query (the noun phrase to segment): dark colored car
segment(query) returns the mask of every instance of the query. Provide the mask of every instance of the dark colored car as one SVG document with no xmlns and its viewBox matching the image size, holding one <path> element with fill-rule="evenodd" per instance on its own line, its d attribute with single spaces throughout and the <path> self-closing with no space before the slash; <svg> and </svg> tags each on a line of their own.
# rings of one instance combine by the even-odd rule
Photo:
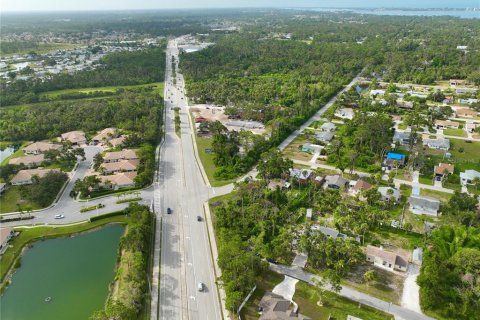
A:
<svg viewBox="0 0 480 320">
<path fill-rule="evenodd" d="M 197 216 L 197 221 L 202 221 L 202 217 L 201 216 Z"/>
<path fill-rule="evenodd" d="M 172 213 L 172 209 L 171 208 L 167 208 L 167 214 L 171 214 Z"/>
</svg>

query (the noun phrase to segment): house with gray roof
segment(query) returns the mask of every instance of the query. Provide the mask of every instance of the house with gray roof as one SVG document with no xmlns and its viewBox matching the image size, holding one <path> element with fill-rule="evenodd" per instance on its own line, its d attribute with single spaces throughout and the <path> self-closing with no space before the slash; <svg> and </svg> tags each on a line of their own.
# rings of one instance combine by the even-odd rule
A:
<svg viewBox="0 0 480 320">
<path fill-rule="evenodd" d="M 473 183 L 473 182 L 476 178 L 480 179 L 480 172 L 479 172 L 475 170 L 465 170 L 465 171 L 460 173 L 460 179 L 462 186 L 466 186 Z"/>
<path fill-rule="evenodd" d="M 412 137 L 411 136 L 411 132 L 397 131 L 395 131 L 393 138 L 393 142 L 402 145 L 409 145 Z"/>
<path fill-rule="evenodd" d="M 320 131 L 321 130 L 325 132 L 329 132 L 337 130 L 336 129 L 336 125 L 330 122 L 327 122 L 321 125 L 323 126 L 320 127 Z"/>
<path fill-rule="evenodd" d="M 294 319 L 303 320 L 310 320 L 310 318 L 298 313 L 297 307 L 290 301 L 272 292 L 266 292 L 259 303 L 258 308 L 261 314 L 259 318 L 261 320 L 290 320 Z"/>
<path fill-rule="evenodd" d="M 316 224 L 315 224 L 311 226 L 311 229 L 314 230 L 318 231 L 325 235 L 325 236 L 330 237 L 334 239 L 339 238 L 346 239 L 348 236 L 342 233 L 335 229 L 323 226 Z"/>
<path fill-rule="evenodd" d="M 315 139 L 325 143 L 329 142 L 333 139 L 334 135 L 333 133 L 329 131 L 324 131 L 326 132 L 319 132 L 315 133 Z"/>
<path fill-rule="evenodd" d="M 440 208 L 440 201 L 435 198 L 427 196 L 415 195 L 411 195 L 409 199 L 410 211 L 415 214 L 425 214 L 433 216 L 437 216 Z"/>
<path fill-rule="evenodd" d="M 325 182 L 324 187 L 327 188 L 335 189 L 339 189 L 343 188 L 347 186 L 349 182 L 348 180 L 344 178 L 339 175 L 327 175 L 325 178 Z"/>
<path fill-rule="evenodd" d="M 309 179 L 312 175 L 313 171 L 309 169 L 299 168 L 293 168 L 289 169 L 290 176 L 293 178 L 295 178 L 301 181 L 305 181 Z"/>
<path fill-rule="evenodd" d="M 423 139 L 423 144 L 424 146 L 428 146 L 431 149 L 443 150 L 448 151 L 450 148 L 450 139 L 438 138 L 436 139 Z"/>
<path fill-rule="evenodd" d="M 391 200 L 395 202 L 398 202 L 400 198 L 400 191 L 397 189 L 390 187 L 379 187 L 378 190 L 381 196 L 381 200 L 384 201 L 389 201 Z"/>
</svg>

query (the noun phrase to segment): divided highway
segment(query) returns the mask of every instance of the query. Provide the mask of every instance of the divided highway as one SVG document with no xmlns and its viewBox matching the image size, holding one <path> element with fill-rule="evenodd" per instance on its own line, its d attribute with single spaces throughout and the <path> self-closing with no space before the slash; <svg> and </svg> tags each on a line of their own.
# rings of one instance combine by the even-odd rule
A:
<svg viewBox="0 0 480 320">
<path fill-rule="evenodd" d="M 188 109 L 184 92 L 184 83 L 183 76 L 176 72 L 176 82 L 173 81 L 171 58 L 174 55 L 178 70 L 178 50 L 176 39 L 168 42 L 165 87 L 165 139 L 161 149 L 158 176 L 154 193 L 154 206 L 157 217 L 161 219 L 161 249 L 155 248 L 159 259 L 159 280 L 154 278 L 152 282 L 152 300 L 151 319 L 222 319 L 219 297 L 215 282 L 215 276 L 205 220 L 203 206 L 208 199 L 212 190 L 204 181 L 195 157 Z M 176 135 L 174 120 L 175 116 L 174 107 L 180 108 L 181 130 L 180 136 Z M 203 283 L 203 290 L 199 291 L 199 283 Z M 172 213 L 167 215 L 167 208 L 171 208 Z M 197 216 L 201 216 L 201 221 L 197 221 Z M 154 266 L 154 272 L 158 266 Z"/>
</svg>

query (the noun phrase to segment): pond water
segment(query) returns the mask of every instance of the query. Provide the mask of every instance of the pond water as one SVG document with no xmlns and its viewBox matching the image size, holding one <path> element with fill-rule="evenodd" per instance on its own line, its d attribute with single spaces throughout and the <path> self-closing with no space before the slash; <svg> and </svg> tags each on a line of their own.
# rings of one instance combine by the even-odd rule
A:
<svg viewBox="0 0 480 320">
<path fill-rule="evenodd" d="M 363 93 L 368 91 L 369 87 L 368 89 L 368 85 L 363 86 L 361 85 L 357 85 L 355 88 L 356 92 L 359 94 Z"/>
<path fill-rule="evenodd" d="M 15 148 L 12 146 L 10 146 L 2 150 L 0 150 L 0 162 L 1 162 L 5 159 L 12 155 L 15 151 Z"/>
<path fill-rule="evenodd" d="M 57 319 L 84 320 L 89 318 L 93 312 L 102 308 L 108 295 L 109 285 L 113 280 L 120 238 L 125 228 L 120 225 L 111 225 L 98 230 L 74 236 L 47 240 L 34 243 L 32 248 L 28 249 L 22 257 L 21 266 L 12 277 L 12 282 L 0 298 L 0 319 L 5 320 L 34 319 L 38 320 Z"/>
</svg>

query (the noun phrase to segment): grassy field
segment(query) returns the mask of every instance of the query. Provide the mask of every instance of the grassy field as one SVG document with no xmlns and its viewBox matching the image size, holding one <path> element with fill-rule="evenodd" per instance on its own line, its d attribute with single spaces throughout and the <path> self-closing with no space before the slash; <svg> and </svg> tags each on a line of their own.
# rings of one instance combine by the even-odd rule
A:
<svg viewBox="0 0 480 320">
<path fill-rule="evenodd" d="M 328 320 L 330 315 L 335 319 L 345 319 L 349 315 L 357 316 L 363 319 L 375 320 L 394 319 L 385 313 L 342 297 L 330 292 L 326 292 L 323 297 L 323 306 L 317 306 L 318 297 L 317 290 L 312 286 L 299 281 L 296 285 L 296 291 L 293 300 L 299 305 L 299 312 L 316 320 Z M 270 291 L 279 283 L 284 279 L 284 276 L 268 271 L 257 278 L 257 289 L 243 309 L 241 313 L 242 319 L 249 320 L 258 319 L 259 315 L 256 308 L 266 291 Z"/>
<path fill-rule="evenodd" d="M 25 48 L 24 50 L 20 50 L 15 52 L 7 52 L 9 53 L 1 52 L 3 56 L 8 57 L 17 54 L 25 54 L 31 52 L 29 51 L 34 51 L 35 53 L 40 54 L 46 53 L 50 51 L 61 49 L 70 49 L 83 47 L 81 45 L 68 43 L 38 43 L 37 46 L 29 48 Z"/>
<path fill-rule="evenodd" d="M 346 319 L 348 315 L 355 316 L 362 319 L 375 320 L 393 319 L 393 316 L 389 315 L 386 313 L 358 303 L 330 292 L 326 292 L 323 297 L 323 306 L 317 306 L 318 296 L 316 289 L 314 287 L 300 281 L 296 286 L 296 291 L 293 300 L 299 305 L 299 312 L 314 319 L 324 320 L 328 320 L 331 315 L 331 319 Z"/>
<path fill-rule="evenodd" d="M 60 226 L 45 226 L 27 229 L 19 228 L 15 230 L 21 230 L 21 234 L 10 241 L 10 246 L 3 255 L 0 261 L 0 278 L 3 286 L 4 277 L 12 266 L 24 247 L 31 242 L 42 239 L 58 237 L 86 231 L 101 226 L 111 223 L 120 223 L 125 224 L 128 222 L 128 218 L 124 216 L 114 216 L 116 217 L 107 218 L 92 222 L 87 222 L 75 225 L 62 227 Z"/>
<path fill-rule="evenodd" d="M 41 207 L 35 203 L 22 199 L 19 193 L 19 186 L 10 186 L 5 193 L 0 196 L 1 205 L 0 206 L 0 214 L 2 214 L 19 211 L 18 205 L 20 205 L 21 209 L 24 211 L 32 210 L 41 209 Z"/>
<path fill-rule="evenodd" d="M 456 170 L 457 169 L 461 172 L 467 169 L 472 169 L 480 171 L 480 142 L 466 142 L 465 140 L 451 139 L 450 140 L 451 147 L 450 151 L 455 161 Z"/>
<path fill-rule="evenodd" d="M 205 149 L 211 149 L 211 145 L 212 141 L 210 138 L 201 137 L 197 135 L 196 138 L 197 147 L 199 156 L 204 168 L 211 186 L 216 187 L 222 186 L 236 181 L 236 179 L 226 180 L 219 180 L 214 177 L 214 174 L 216 167 L 213 160 L 214 158 L 214 154 L 205 152 Z"/>
<path fill-rule="evenodd" d="M 439 191 L 427 189 L 423 189 L 423 187 L 420 191 L 420 194 L 424 196 L 428 196 L 433 197 L 440 200 L 441 202 L 445 203 L 449 201 L 452 196 L 452 194 L 447 193 Z"/>
<path fill-rule="evenodd" d="M 448 129 L 444 129 L 443 132 L 444 135 L 454 136 L 463 137 L 467 137 L 467 134 L 465 130 L 461 129 L 446 128 Z"/>
<path fill-rule="evenodd" d="M 164 85 L 163 82 L 157 82 L 153 83 L 137 85 L 117 86 L 93 87 L 92 88 L 68 89 L 60 90 L 45 92 L 44 95 L 50 98 L 56 98 L 62 95 L 66 94 L 85 93 L 89 93 L 97 91 L 104 92 L 115 92 L 119 89 L 132 89 L 152 86 L 161 93 L 163 94 Z"/>
<path fill-rule="evenodd" d="M 313 155 L 309 153 L 303 152 L 299 149 L 301 145 L 308 142 L 304 135 L 302 134 L 301 134 L 293 140 L 285 149 L 283 152 L 284 156 L 290 159 L 294 160 L 307 161 L 311 160 Z"/>
</svg>

